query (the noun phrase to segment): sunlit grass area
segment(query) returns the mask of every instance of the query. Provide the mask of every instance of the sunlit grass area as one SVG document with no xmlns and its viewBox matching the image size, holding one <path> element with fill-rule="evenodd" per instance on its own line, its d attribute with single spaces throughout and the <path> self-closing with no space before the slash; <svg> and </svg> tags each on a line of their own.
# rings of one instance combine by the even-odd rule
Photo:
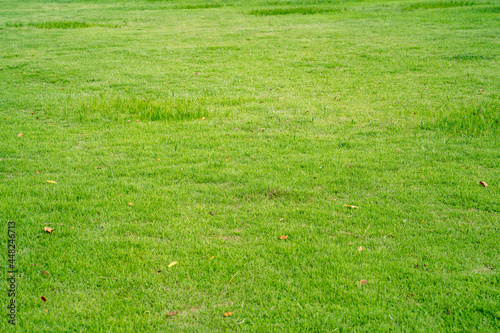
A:
<svg viewBox="0 0 500 333">
<path fill-rule="evenodd" d="M 378 332 L 397 331 L 456 332 L 496 332 L 500 325 L 499 299 L 500 135 L 498 30 L 500 1 L 342 1 L 328 0 L 240 1 L 0 1 L 0 217 L 4 225 L 1 251 L 6 283 L 0 298 L 5 310 L 9 301 L 8 220 L 16 223 L 16 328 L 3 318 L 0 330 L 26 332 L 110 331 L 115 332 Z"/>
</svg>

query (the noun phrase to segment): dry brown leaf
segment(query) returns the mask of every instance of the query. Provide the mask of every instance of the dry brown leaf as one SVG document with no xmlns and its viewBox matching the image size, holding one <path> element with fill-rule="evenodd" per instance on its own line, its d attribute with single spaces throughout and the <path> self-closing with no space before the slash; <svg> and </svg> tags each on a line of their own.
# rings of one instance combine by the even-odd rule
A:
<svg viewBox="0 0 500 333">
<path fill-rule="evenodd" d="M 361 245 L 358 249 L 359 252 L 363 251 L 363 247 Z"/>
<path fill-rule="evenodd" d="M 280 240 L 284 240 L 288 238 L 288 235 L 283 235 L 279 237 Z"/>
<path fill-rule="evenodd" d="M 48 180 L 45 182 L 53 184 L 57 184 L 57 182 L 52 180 Z"/>
<path fill-rule="evenodd" d="M 228 311 L 224 313 L 224 317 L 228 317 L 232 315 L 233 313 L 234 312 L 230 312 Z"/>
<path fill-rule="evenodd" d="M 47 302 L 47 298 L 43 296 L 40 297 L 42 301 Z"/>
<path fill-rule="evenodd" d="M 17 137 L 21 137 L 25 135 L 23 133 L 19 133 L 17 136 Z"/>
<path fill-rule="evenodd" d="M 44 227 L 44 231 L 45 231 L 51 234 L 53 231 L 53 229 L 49 227 Z"/>
<path fill-rule="evenodd" d="M 43 270 L 41 272 L 42 275 L 49 275 L 49 273 L 47 271 Z"/>
<path fill-rule="evenodd" d="M 367 284 L 367 280 L 364 279 L 360 281 L 361 285 L 363 285 Z"/>
<path fill-rule="evenodd" d="M 170 268 L 178 264 L 178 262 L 174 261 L 175 262 L 171 262 L 168 266 L 168 268 Z"/>
<path fill-rule="evenodd" d="M 358 207 L 357 206 L 346 204 L 348 205 L 343 205 L 345 206 L 353 209 L 357 209 Z"/>
<path fill-rule="evenodd" d="M 131 206 L 134 204 L 130 202 L 129 201 L 128 205 Z"/>
<path fill-rule="evenodd" d="M 38 171 L 37 169 L 36 173 L 38 174 L 42 171 Z"/>
<path fill-rule="evenodd" d="M 485 187 L 486 187 L 489 185 L 483 181 L 480 181 L 479 184 Z"/>
<path fill-rule="evenodd" d="M 168 316 L 173 316 L 178 312 L 176 311 L 172 311 L 172 312 L 165 314 Z"/>
</svg>

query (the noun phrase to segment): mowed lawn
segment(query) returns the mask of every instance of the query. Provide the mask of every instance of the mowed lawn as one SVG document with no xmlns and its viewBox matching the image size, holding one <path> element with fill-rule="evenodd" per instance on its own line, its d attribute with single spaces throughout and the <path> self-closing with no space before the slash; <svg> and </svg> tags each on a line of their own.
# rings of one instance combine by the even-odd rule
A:
<svg viewBox="0 0 500 333">
<path fill-rule="evenodd" d="M 329 0 L 169 1 L 0 1 L 0 218 L 3 228 L 0 237 L 3 274 L 1 331 L 38 332 L 472 332 L 500 331 L 500 0 L 454 1 L 341 1 Z M 15 221 L 16 327 L 7 322 L 9 295 L 8 221 Z"/>
</svg>

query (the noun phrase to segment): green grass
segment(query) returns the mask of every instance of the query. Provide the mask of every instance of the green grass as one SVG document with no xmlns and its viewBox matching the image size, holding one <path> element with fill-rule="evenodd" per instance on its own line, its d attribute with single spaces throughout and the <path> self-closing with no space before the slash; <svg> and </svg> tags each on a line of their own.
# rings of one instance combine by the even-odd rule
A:
<svg viewBox="0 0 500 333">
<path fill-rule="evenodd" d="M 305 15 L 325 13 L 340 12 L 340 9 L 336 8 L 329 8 L 307 7 L 293 7 L 291 8 L 281 8 L 265 9 L 261 9 L 251 10 L 249 13 L 253 15 L 264 16 L 277 15 L 300 14 Z"/>
<path fill-rule="evenodd" d="M 459 7 L 468 6 L 472 6 L 476 5 L 476 1 L 428 1 L 426 2 L 418 2 L 407 4 L 402 4 L 401 7 L 402 10 L 411 11 L 421 9 L 429 9 L 444 8 Z"/>
<path fill-rule="evenodd" d="M 7 221 L 16 221 L 17 314 L 15 330 L 2 316 L 0 331 L 37 332 L 99 331 L 122 332 L 400 332 L 498 332 L 500 325 L 500 249 L 498 239 L 500 215 L 500 168 L 498 22 L 499 1 L 442 2 L 297 0 L 271 1 L 38 1 L 0 1 L 0 218 L 4 226 L 0 240 L 5 282 L 0 301 L 5 310 L 10 298 L 7 293 Z"/>
</svg>

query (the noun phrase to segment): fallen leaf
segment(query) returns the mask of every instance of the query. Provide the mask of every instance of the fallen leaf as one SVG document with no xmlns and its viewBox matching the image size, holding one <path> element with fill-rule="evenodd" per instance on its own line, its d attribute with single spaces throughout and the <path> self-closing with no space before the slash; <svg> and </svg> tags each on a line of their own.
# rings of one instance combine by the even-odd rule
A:
<svg viewBox="0 0 500 333">
<path fill-rule="evenodd" d="M 161 270 L 160 270 L 155 273 L 161 273 Z"/>
<path fill-rule="evenodd" d="M 354 209 L 357 209 L 359 207 L 352 205 L 347 205 L 349 204 L 345 205 L 344 206 Z"/>
<path fill-rule="evenodd" d="M 234 312 L 230 312 L 228 311 L 224 313 L 224 317 L 228 317 L 232 315 L 233 313 Z"/>
<path fill-rule="evenodd" d="M 42 301 L 47 302 L 47 298 L 43 296 L 40 297 Z"/>
<path fill-rule="evenodd" d="M 203 117 L 200 119 L 204 120 L 207 118 Z"/>
<path fill-rule="evenodd" d="M 363 247 L 361 245 L 358 249 L 359 252 L 363 251 Z"/>
<path fill-rule="evenodd" d="M 210 256 L 210 260 L 214 259 L 215 257 L 216 256 L 212 256 L 211 258 Z"/>
<path fill-rule="evenodd" d="M 127 204 L 130 206 L 132 206 L 134 204 L 130 202 L 130 203 Z"/>
<path fill-rule="evenodd" d="M 25 135 L 23 133 L 19 133 L 17 136 L 17 137 L 21 137 Z"/>
<path fill-rule="evenodd" d="M 49 227 L 44 227 L 44 231 L 45 231 L 51 234 L 53 231 L 53 229 Z"/>
<path fill-rule="evenodd" d="M 280 240 L 284 240 L 288 238 L 288 235 L 283 235 L 279 237 Z"/>
<path fill-rule="evenodd" d="M 193 73 L 196 75 L 200 75 L 200 73 L 198 72 Z"/>
<path fill-rule="evenodd" d="M 174 262 L 176 261 L 172 262 L 168 265 L 168 268 L 170 268 L 178 264 L 178 262 Z"/>
<path fill-rule="evenodd" d="M 480 181 L 479 184 L 485 187 L 486 187 L 489 185 L 483 181 Z"/>
<path fill-rule="evenodd" d="M 367 282 L 368 281 L 364 279 L 360 281 L 361 285 L 365 285 Z"/>
<path fill-rule="evenodd" d="M 53 184 L 57 184 L 57 182 L 52 180 L 48 180 L 45 182 Z"/>
<path fill-rule="evenodd" d="M 37 169 L 36 173 L 38 174 L 42 171 L 38 171 Z"/>
<path fill-rule="evenodd" d="M 172 312 L 165 314 L 168 316 L 173 316 L 178 312 L 176 311 L 172 311 Z"/>
<path fill-rule="evenodd" d="M 49 310 L 45 309 L 44 308 L 44 312 L 47 312 Z"/>
<path fill-rule="evenodd" d="M 284 219 L 285 218 L 280 218 L 279 221 L 283 221 Z"/>
<path fill-rule="evenodd" d="M 47 271 L 43 270 L 41 272 L 42 275 L 49 275 L 49 273 Z"/>
</svg>

